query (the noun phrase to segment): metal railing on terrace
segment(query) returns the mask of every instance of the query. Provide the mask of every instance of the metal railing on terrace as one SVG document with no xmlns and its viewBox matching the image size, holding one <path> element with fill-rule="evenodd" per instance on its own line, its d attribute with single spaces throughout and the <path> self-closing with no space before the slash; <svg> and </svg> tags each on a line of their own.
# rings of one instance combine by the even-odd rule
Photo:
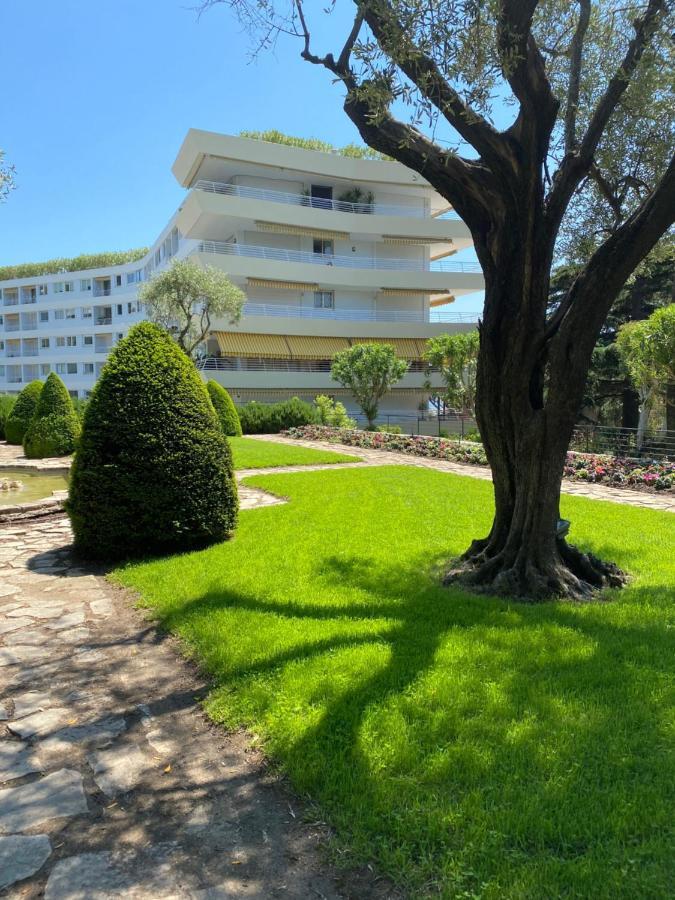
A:
<svg viewBox="0 0 675 900">
<path fill-rule="evenodd" d="M 427 316 L 422 311 L 392 310 L 373 310 L 362 308 L 326 308 L 304 307 L 298 305 L 268 304 L 253 301 L 245 303 L 242 311 L 244 316 L 279 317 L 289 317 L 328 320 L 409 323 L 477 323 L 478 313 L 459 313 L 430 310 Z"/>
<path fill-rule="evenodd" d="M 214 357 L 210 356 L 197 362 L 197 368 L 202 371 L 257 372 L 275 372 L 312 373 L 316 372 L 325 373 L 330 373 L 332 363 L 331 359 L 319 360 L 285 359 L 242 357 Z M 422 361 L 416 360 L 409 363 L 408 374 L 418 374 L 429 371 Z"/>
<path fill-rule="evenodd" d="M 451 272 L 472 273 L 482 273 L 478 263 L 444 261 L 431 263 L 410 259 L 405 259 L 346 256 L 290 250 L 229 242 L 201 241 L 192 252 L 209 253 L 267 259 L 275 261 L 307 263 L 311 264 L 359 269 L 406 271 L 417 271 L 437 273 Z"/>
<path fill-rule="evenodd" d="M 620 457 L 661 459 L 662 458 L 675 459 L 675 431 L 657 431 L 650 430 L 645 432 L 641 445 L 638 449 L 637 438 L 637 429 L 595 425 L 575 427 L 569 449 L 579 451 L 606 454 Z"/>
<path fill-rule="evenodd" d="M 395 205 L 375 203 L 363 203 L 316 197 L 308 195 L 237 185 L 200 179 L 193 185 L 193 189 L 230 196 L 262 200 L 290 205 L 360 214 L 395 216 L 419 218 L 433 218 L 422 208 L 403 205 Z M 459 216 L 453 211 L 448 211 L 437 218 L 458 220 Z"/>
</svg>

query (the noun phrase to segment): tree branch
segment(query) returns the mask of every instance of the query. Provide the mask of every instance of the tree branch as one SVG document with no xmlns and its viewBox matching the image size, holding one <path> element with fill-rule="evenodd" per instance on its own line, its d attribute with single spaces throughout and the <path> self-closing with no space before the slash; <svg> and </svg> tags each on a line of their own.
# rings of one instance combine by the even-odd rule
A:
<svg viewBox="0 0 675 900">
<path fill-rule="evenodd" d="M 547 201 L 547 220 L 551 233 L 556 234 L 571 197 L 583 178 L 589 171 L 596 151 L 609 120 L 626 90 L 639 63 L 657 28 L 667 0 L 650 0 L 643 16 L 634 23 L 635 35 L 629 45 L 623 60 L 593 112 L 585 134 L 579 145 L 566 153 L 562 163 L 555 176 Z"/>
<path fill-rule="evenodd" d="M 570 46 L 570 74 L 567 95 L 567 102 L 564 125 L 565 150 L 569 153 L 576 145 L 576 125 L 580 88 L 580 80 L 582 65 L 583 46 L 585 37 L 590 21 L 591 5 L 590 0 L 579 0 L 579 19 Z"/>
</svg>

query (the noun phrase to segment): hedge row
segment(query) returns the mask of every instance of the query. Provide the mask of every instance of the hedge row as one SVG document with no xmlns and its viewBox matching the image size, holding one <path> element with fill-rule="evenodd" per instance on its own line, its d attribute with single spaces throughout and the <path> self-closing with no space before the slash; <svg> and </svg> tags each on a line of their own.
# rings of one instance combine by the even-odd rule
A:
<svg viewBox="0 0 675 900">
<path fill-rule="evenodd" d="M 422 436 L 397 435 L 389 433 L 363 431 L 355 429 L 338 429 L 322 426 L 310 426 L 289 429 L 286 434 L 298 439 L 327 441 L 367 449 L 376 449 L 468 464 L 486 466 L 487 459 L 482 446 L 454 440 Z M 667 460 L 643 460 L 616 458 L 610 456 L 587 454 L 570 451 L 567 455 L 563 476 L 568 479 L 590 483 L 603 483 L 616 487 L 675 492 L 675 463 Z"/>
<path fill-rule="evenodd" d="M 319 416 L 317 408 L 295 397 L 289 400 L 274 404 L 262 404 L 254 401 L 238 409 L 243 434 L 265 434 L 278 433 L 284 430 L 305 425 L 319 422 Z"/>
</svg>

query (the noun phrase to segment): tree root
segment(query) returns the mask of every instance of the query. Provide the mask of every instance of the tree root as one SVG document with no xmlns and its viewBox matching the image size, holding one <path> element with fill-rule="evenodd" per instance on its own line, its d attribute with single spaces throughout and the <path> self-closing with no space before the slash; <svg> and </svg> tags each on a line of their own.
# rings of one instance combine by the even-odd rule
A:
<svg viewBox="0 0 675 900">
<path fill-rule="evenodd" d="M 539 602 L 555 599 L 587 602 L 594 599 L 600 599 L 600 593 L 607 589 L 620 587 L 627 582 L 627 576 L 615 564 L 601 560 L 591 554 L 587 554 L 559 539 L 555 548 L 545 563 L 532 559 L 525 548 L 514 557 L 502 551 L 490 553 L 490 541 L 475 541 L 444 578 L 444 585 L 457 584 L 477 592 L 507 596 L 527 602 Z"/>
</svg>

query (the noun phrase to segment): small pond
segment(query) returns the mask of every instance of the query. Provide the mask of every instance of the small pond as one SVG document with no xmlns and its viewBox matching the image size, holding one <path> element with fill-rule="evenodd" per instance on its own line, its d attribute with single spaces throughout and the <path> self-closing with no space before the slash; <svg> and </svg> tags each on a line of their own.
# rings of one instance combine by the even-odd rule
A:
<svg viewBox="0 0 675 900">
<path fill-rule="evenodd" d="M 20 482 L 24 486 L 19 489 L 0 490 L 0 508 L 51 497 L 53 492 L 67 490 L 67 476 L 58 474 L 36 474 L 14 469 L 0 469 L 0 482 Z"/>
</svg>

